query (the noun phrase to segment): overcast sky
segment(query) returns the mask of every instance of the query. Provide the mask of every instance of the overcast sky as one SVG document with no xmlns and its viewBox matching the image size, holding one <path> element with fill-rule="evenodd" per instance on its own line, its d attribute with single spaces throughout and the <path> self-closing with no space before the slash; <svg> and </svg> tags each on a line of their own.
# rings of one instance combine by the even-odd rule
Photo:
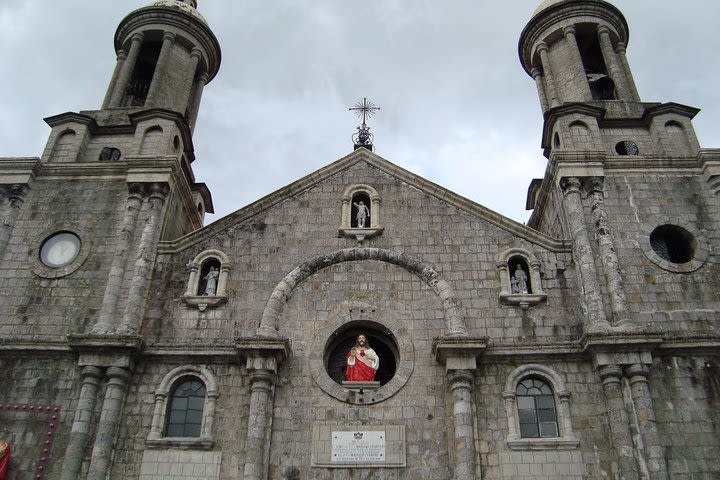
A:
<svg viewBox="0 0 720 480">
<path fill-rule="evenodd" d="M 210 223 L 351 152 L 351 136 L 359 122 L 347 109 L 364 96 L 383 108 L 369 123 L 375 136 L 375 152 L 392 162 L 522 223 L 530 216 L 524 209 L 527 186 L 532 178 L 543 176 L 546 161 L 540 148 L 542 117 L 533 80 L 523 72 L 517 57 L 517 40 L 540 0 L 371 0 L 361 1 L 321 0 L 199 0 L 199 8 L 220 41 L 223 57 L 219 75 L 206 88 L 194 140 L 197 158 L 193 165 L 197 181 L 206 182 L 212 191 L 216 213 L 207 217 Z M 113 37 L 116 26 L 127 12 L 151 2 L 143 0 L 0 0 L 0 57 L 2 61 L 0 108 L 0 156 L 40 156 L 50 129 L 41 119 L 61 112 L 99 109 L 115 64 Z M 694 122 L 702 147 L 720 147 L 720 70 L 719 1 L 615 0 L 630 24 L 628 57 L 641 97 L 646 101 L 678 102 L 703 109 Z"/>
</svg>

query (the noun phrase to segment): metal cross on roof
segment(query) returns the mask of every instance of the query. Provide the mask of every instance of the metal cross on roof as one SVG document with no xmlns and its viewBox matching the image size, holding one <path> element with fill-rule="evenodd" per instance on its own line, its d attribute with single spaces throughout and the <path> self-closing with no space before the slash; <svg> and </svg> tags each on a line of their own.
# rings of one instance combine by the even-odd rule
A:
<svg viewBox="0 0 720 480">
<path fill-rule="evenodd" d="M 374 115 L 381 108 L 377 106 L 366 98 L 363 98 L 363 100 L 356 103 L 354 107 L 349 108 L 350 111 L 354 111 L 357 116 L 362 119 L 363 126 L 366 124 L 366 120 Z"/>
<path fill-rule="evenodd" d="M 352 137 L 356 149 L 359 147 L 364 147 L 373 150 L 373 136 L 370 132 L 370 128 L 366 124 L 366 120 L 373 116 L 381 108 L 364 98 L 356 103 L 354 107 L 349 108 L 349 110 L 354 112 L 359 118 L 362 118 L 362 125 L 357 127 L 357 132 Z"/>
</svg>

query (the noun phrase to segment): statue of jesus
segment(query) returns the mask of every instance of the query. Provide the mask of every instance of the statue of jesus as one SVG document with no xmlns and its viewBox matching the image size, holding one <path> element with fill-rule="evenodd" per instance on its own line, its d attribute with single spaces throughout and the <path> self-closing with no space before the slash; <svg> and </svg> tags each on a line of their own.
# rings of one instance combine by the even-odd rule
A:
<svg viewBox="0 0 720 480">
<path fill-rule="evenodd" d="M 348 353 L 346 359 L 346 369 L 345 380 L 349 381 L 370 382 L 375 381 L 375 374 L 379 366 L 379 358 L 376 353 L 369 345 L 366 335 L 361 334 L 357 336 L 355 344 Z"/>
</svg>

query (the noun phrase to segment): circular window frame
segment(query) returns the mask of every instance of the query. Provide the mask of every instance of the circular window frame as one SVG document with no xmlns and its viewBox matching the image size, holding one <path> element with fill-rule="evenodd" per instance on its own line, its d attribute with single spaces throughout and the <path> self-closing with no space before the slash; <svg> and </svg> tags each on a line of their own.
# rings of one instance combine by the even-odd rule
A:
<svg viewBox="0 0 720 480">
<path fill-rule="evenodd" d="M 406 329 L 391 327 L 384 323 L 368 320 L 354 320 L 339 324 L 328 337 L 317 336 L 313 344 L 312 353 L 309 360 L 312 376 L 317 385 L 326 393 L 336 399 L 346 403 L 358 405 L 367 405 L 379 403 L 395 395 L 408 381 L 414 368 L 414 348 Z M 332 379 L 327 371 L 325 359 L 328 351 L 332 350 L 337 343 L 338 339 L 349 329 L 357 329 L 371 331 L 373 336 L 385 335 L 397 348 L 396 367 L 395 373 L 389 381 L 370 394 L 360 397 L 351 394 L 351 389 L 338 383 Z"/>
<path fill-rule="evenodd" d="M 75 226 L 57 225 L 44 231 L 36 237 L 33 248 L 29 251 L 29 262 L 33 273 L 41 277 L 50 279 L 61 278 L 69 275 L 76 271 L 86 260 L 91 249 L 91 242 L 84 240 L 84 236 L 81 230 Z M 41 250 L 43 245 L 51 238 L 62 233 L 70 233 L 79 239 L 79 249 L 74 259 L 69 263 L 63 266 L 53 267 L 45 264 L 41 259 Z"/>
<path fill-rule="evenodd" d="M 639 242 L 642 251 L 646 258 L 659 267 L 664 270 L 675 273 L 689 273 L 698 270 L 707 260 L 709 253 L 706 240 L 703 234 L 691 225 L 668 218 L 665 218 L 653 225 L 644 225 Z M 657 229 L 664 226 L 670 226 L 682 228 L 692 236 L 695 243 L 695 246 L 692 259 L 684 263 L 674 263 L 663 258 L 653 249 L 650 240 L 652 233 Z"/>
</svg>

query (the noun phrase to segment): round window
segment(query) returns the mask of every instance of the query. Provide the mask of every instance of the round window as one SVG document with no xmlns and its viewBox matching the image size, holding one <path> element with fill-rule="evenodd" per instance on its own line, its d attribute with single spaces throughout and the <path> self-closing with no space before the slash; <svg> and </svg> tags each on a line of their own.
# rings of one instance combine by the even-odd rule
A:
<svg viewBox="0 0 720 480">
<path fill-rule="evenodd" d="M 65 266 L 73 262 L 77 257 L 80 251 L 81 242 L 79 237 L 73 233 L 69 232 L 59 232 L 48 237 L 42 244 L 40 248 L 40 259 L 43 264 L 52 268 L 57 268 Z"/>
<path fill-rule="evenodd" d="M 679 264 L 687 263 L 693 259 L 695 252 L 696 242 L 692 234 L 685 229 L 679 226 L 666 224 L 655 228 L 650 235 L 650 244 L 654 252 L 664 260 L 672 263 Z"/>
</svg>

